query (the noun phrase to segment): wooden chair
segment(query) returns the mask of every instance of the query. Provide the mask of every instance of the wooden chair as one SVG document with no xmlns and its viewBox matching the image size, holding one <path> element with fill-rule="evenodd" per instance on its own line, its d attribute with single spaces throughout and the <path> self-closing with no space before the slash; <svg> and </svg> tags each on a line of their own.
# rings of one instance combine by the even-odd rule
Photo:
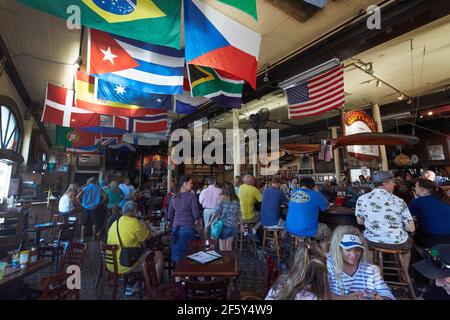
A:
<svg viewBox="0 0 450 320">
<path fill-rule="evenodd" d="M 134 278 L 139 284 L 139 298 L 142 299 L 143 294 L 142 283 L 145 282 L 141 272 L 136 272 L 121 274 L 118 271 L 117 254 L 119 247 L 118 245 L 109 245 L 102 242 L 100 244 L 101 257 L 100 262 L 100 266 L 95 287 L 97 288 L 101 281 L 102 286 L 100 292 L 100 296 L 103 296 L 103 293 L 105 285 L 113 288 L 112 296 L 112 300 L 116 300 L 117 294 L 117 290 L 119 286 L 119 280 L 123 280 L 124 291 L 126 290 L 126 286 L 131 278 Z M 112 272 L 107 268 L 108 264 L 112 267 Z"/>
<path fill-rule="evenodd" d="M 41 286 L 43 290 L 40 300 L 80 300 L 80 290 L 76 289 L 69 289 L 67 285 L 67 280 L 70 275 L 65 272 L 61 272 L 44 278 L 41 281 Z"/>
<path fill-rule="evenodd" d="M 282 253 L 282 245 L 281 234 L 283 230 L 284 229 L 276 228 L 271 228 L 263 227 L 263 235 L 262 248 L 265 253 L 266 251 L 266 244 L 269 243 L 273 245 L 272 249 L 274 250 L 277 257 L 278 264 L 279 262 L 280 264 Z"/>
<path fill-rule="evenodd" d="M 59 257 L 63 255 L 65 251 L 66 246 L 72 242 L 73 240 L 74 226 L 70 224 L 63 224 L 55 226 L 54 236 L 50 237 L 47 243 L 42 246 L 38 247 L 38 255 L 39 259 L 48 257 L 52 259 L 53 262 L 56 261 L 55 272 L 59 272 L 59 268 L 60 266 L 59 261 Z"/>
<path fill-rule="evenodd" d="M 381 275 L 385 281 L 387 285 L 402 286 L 407 287 L 407 288 L 412 299 L 416 300 L 417 299 L 408 270 L 402 254 L 408 253 L 401 250 L 396 250 L 379 248 L 374 246 L 370 246 L 369 248 L 373 253 L 373 257 L 374 263 L 378 265 L 380 269 Z M 394 258 L 388 261 L 389 256 L 384 255 L 389 255 Z"/>
<path fill-rule="evenodd" d="M 208 281 L 200 281 L 189 279 L 183 279 L 186 300 L 201 300 L 205 301 L 212 300 L 225 300 L 227 295 L 227 281 L 224 279 L 219 279 Z"/>
<path fill-rule="evenodd" d="M 146 257 L 142 265 L 143 273 L 146 287 L 147 295 L 148 300 L 184 300 L 185 298 L 184 292 L 178 284 L 174 283 L 170 283 L 161 285 L 157 275 L 154 259 L 154 252 L 150 252 Z"/>
<path fill-rule="evenodd" d="M 73 242 L 68 245 L 62 260 L 61 261 L 60 271 L 61 270 L 65 270 L 64 268 L 71 265 L 76 265 L 80 267 L 80 269 L 81 269 L 84 262 L 88 246 L 86 243 L 79 243 Z"/>
</svg>

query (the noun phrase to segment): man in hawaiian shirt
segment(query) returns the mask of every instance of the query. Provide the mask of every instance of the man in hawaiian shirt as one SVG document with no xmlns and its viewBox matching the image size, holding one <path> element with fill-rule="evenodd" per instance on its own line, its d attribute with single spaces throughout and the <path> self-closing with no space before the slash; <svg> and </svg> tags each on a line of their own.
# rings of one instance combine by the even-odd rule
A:
<svg viewBox="0 0 450 320">
<path fill-rule="evenodd" d="M 409 237 L 408 232 L 415 232 L 415 227 L 413 219 L 406 203 L 400 198 L 392 194 L 395 187 L 394 178 L 389 171 L 381 171 L 373 174 L 373 182 L 375 189 L 369 193 L 363 195 L 358 198 L 356 205 L 355 213 L 358 223 L 365 226 L 364 236 L 370 246 L 387 249 L 401 250 L 406 253 L 401 255 L 402 263 L 409 267 L 410 254 L 410 250 L 412 246 L 412 239 Z"/>
</svg>

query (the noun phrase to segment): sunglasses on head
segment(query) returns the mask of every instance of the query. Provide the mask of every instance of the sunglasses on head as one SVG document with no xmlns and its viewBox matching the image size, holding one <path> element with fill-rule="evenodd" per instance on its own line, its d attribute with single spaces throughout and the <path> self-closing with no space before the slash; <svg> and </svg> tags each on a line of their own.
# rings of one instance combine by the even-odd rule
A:
<svg viewBox="0 0 450 320">
<path fill-rule="evenodd" d="M 437 267 L 442 270 L 450 269 L 450 265 L 441 259 L 439 251 L 435 249 L 425 249 L 425 254 L 428 259 L 432 261 L 433 264 Z"/>
</svg>

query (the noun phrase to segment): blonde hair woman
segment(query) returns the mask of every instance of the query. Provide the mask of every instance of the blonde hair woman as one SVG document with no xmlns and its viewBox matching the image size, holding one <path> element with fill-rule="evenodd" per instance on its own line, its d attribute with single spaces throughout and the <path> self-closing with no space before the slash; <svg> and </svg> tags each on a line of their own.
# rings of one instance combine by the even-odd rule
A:
<svg viewBox="0 0 450 320">
<path fill-rule="evenodd" d="M 300 244 L 297 249 L 294 258 L 292 266 L 287 274 L 280 276 L 268 294 L 265 300 L 327 300 L 331 299 L 331 294 L 327 274 L 327 266 L 325 254 L 320 246 L 316 245 Z"/>
<path fill-rule="evenodd" d="M 369 253 L 367 244 L 360 231 L 354 227 L 350 226 L 339 226 L 334 231 L 331 240 L 330 250 L 327 258 L 328 276 L 331 289 L 334 299 L 347 300 L 373 300 L 395 299 L 393 295 L 381 276 L 378 267 L 369 262 Z"/>
</svg>

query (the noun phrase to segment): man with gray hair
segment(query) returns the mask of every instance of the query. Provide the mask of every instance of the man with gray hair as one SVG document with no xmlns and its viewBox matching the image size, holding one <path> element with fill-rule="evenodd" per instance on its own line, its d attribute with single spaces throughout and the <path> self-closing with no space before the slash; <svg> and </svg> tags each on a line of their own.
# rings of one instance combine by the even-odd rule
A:
<svg viewBox="0 0 450 320">
<path fill-rule="evenodd" d="M 216 180 L 212 177 L 208 177 L 207 180 L 208 187 L 206 189 L 202 190 L 199 196 L 199 201 L 203 208 L 203 212 L 204 226 L 207 226 L 211 217 L 214 213 L 214 209 L 220 201 L 222 196 L 222 190 L 216 186 Z M 205 235 L 207 239 L 208 237 L 207 232 L 205 227 Z"/>
<path fill-rule="evenodd" d="M 436 175 L 433 171 L 429 170 L 425 170 L 422 175 L 421 177 L 425 179 L 429 180 L 433 182 L 435 182 L 436 176 Z"/>
<path fill-rule="evenodd" d="M 122 216 L 119 216 L 111 225 L 108 230 L 107 237 L 107 245 L 117 245 L 119 248 L 116 256 L 117 262 L 117 269 L 119 274 L 124 274 L 138 272 L 142 272 L 142 263 L 144 262 L 147 255 L 143 249 L 139 260 L 138 260 L 132 265 L 123 265 L 120 256 L 121 250 L 124 248 L 145 248 L 145 242 L 151 238 L 152 232 L 146 223 L 137 219 L 136 213 L 137 211 L 137 204 L 132 201 L 128 201 L 123 205 L 122 212 Z M 162 252 L 158 250 L 153 250 L 154 256 L 155 267 L 158 279 L 159 281 L 163 274 L 163 256 Z M 132 295 L 138 290 L 137 283 L 134 285 L 127 285 L 125 295 Z M 112 272 L 112 264 L 108 264 L 107 267 Z"/>
<path fill-rule="evenodd" d="M 386 249 L 399 249 L 406 253 L 400 256 L 400 260 L 404 266 L 408 267 L 410 258 L 410 250 L 412 246 L 412 239 L 409 237 L 408 232 L 415 232 L 415 225 L 412 216 L 404 200 L 392 194 L 395 187 L 394 176 L 388 171 L 378 171 L 373 176 L 374 190 L 359 197 L 357 200 L 355 212 L 358 224 L 365 225 L 364 235 L 370 247 L 371 246 Z"/>
</svg>

